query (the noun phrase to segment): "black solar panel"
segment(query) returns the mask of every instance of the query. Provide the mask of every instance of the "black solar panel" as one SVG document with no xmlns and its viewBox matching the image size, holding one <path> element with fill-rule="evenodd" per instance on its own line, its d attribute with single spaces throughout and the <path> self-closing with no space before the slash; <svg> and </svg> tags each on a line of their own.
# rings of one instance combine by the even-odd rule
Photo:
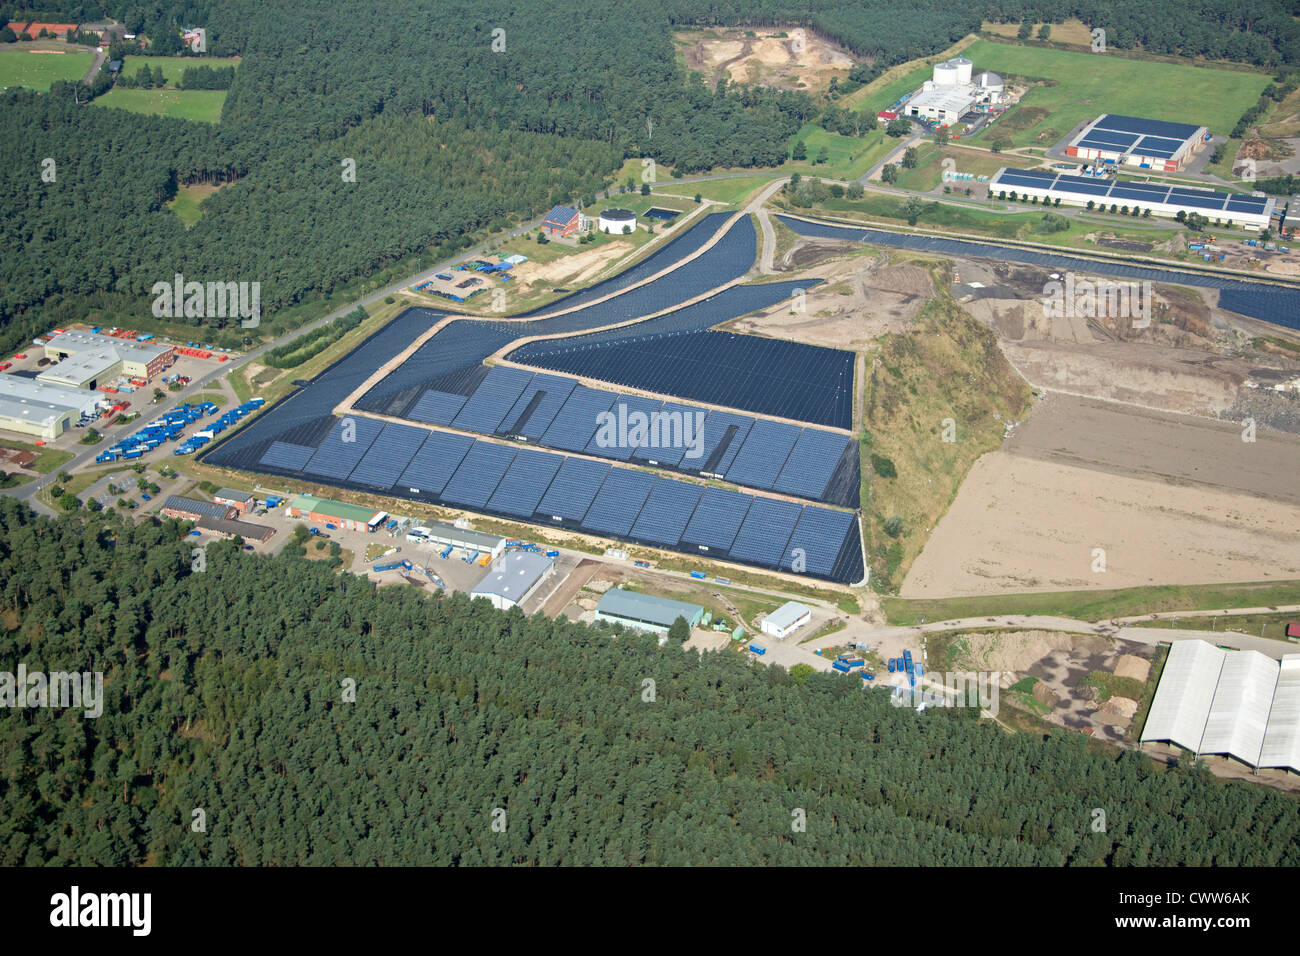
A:
<svg viewBox="0 0 1300 956">
<path fill-rule="evenodd" d="M 598 415 L 609 410 L 618 396 L 612 392 L 579 385 L 573 391 L 541 438 L 540 443 L 549 447 L 572 451 L 583 451 L 594 436 L 599 423 Z"/>
<path fill-rule="evenodd" d="M 833 474 L 848 441 L 844 435 L 809 428 L 804 430 L 796 443 L 782 471 L 772 487 L 773 491 L 813 498 L 821 498 Z"/>
<path fill-rule="evenodd" d="M 856 535 L 855 518 L 852 514 L 808 505 L 803 511 L 791 536 L 781 561 L 783 569 L 818 575 L 830 575 L 847 536 L 851 531 Z"/>
<path fill-rule="evenodd" d="M 440 494 L 464 457 L 475 443 L 474 439 L 463 435 L 434 431 L 417 452 L 399 479 L 400 486 L 435 495 Z"/>
<path fill-rule="evenodd" d="M 571 521 L 580 521 L 586 513 L 602 483 L 612 467 L 609 463 L 587 459 L 567 457 L 537 507 L 537 515 Z"/>
<path fill-rule="evenodd" d="M 1234 211 L 1263 213 L 1268 201 L 1267 197 L 1231 196 L 1227 201 L 1226 208 Z"/>
<path fill-rule="evenodd" d="M 274 440 L 260 460 L 260 464 L 270 467 L 297 471 L 302 469 L 315 452 L 315 448 Z"/>
<path fill-rule="evenodd" d="M 1077 145 L 1081 147 L 1094 148 L 1119 152 L 1123 151 L 1137 142 L 1139 138 L 1136 134 L 1105 130 L 1095 129 L 1078 141 Z"/>
<path fill-rule="evenodd" d="M 503 420 L 499 430 L 509 434 L 518 434 L 534 441 L 540 439 L 576 386 L 577 380 L 545 374 L 537 374 L 519 396 L 514 406 Z"/>
<path fill-rule="evenodd" d="M 1168 194 L 1170 187 L 1167 185 L 1121 181 L 1116 181 L 1115 186 L 1141 193 L 1149 195 L 1153 201 L 1162 197 Z"/>
<path fill-rule="evenodd" d="M 586 453 L 626 461 L 631 457 L 635 448 L 645 440 L 653 421 L 650 416 L 659 411 L 663 404 L 662 400 L 636 395 L 620 395 L 609 410 L 612 417 L 607 425 L 597 428 L 596 433 L 586 447 Z"/>
<path fill-rule="evenodd" d="M 471 448 L 440 495 L 444 500 L 473 507 L 482 507 L 488 501 L 516 455 L 517 449 L 503 445 L 480 441 Z"/>
<path fill-rule="evenodd" d="M 644 472 L 614 467 L 606 478 L 583 520 L 583 527 L 601 533 L 622 537 L 628 534 L 657 480 L 655 476 Z"/>
<path fill-rule="evenodd" d="M 761 497 L 756 497 L 730 549 L 731 556 L 743 560 L 770 566 L 778 566 L 786 555 L 786 546 L 803 509 L 798 503 Z"/>
<path fill-rule="evenodd" d="M 704 410 L 674 402 L 665 402 L 662 407 L 654 428 L 647 440 L 632 453 L 632 459 L 674 467 L 685 461 L 699 462 L 703 460 L 702 456 L 694 456 L 695 451 L 702 450 Z"/>
<path fill-rule="evenodd" d="M 1143 135 L 1163 136 L 1179 140 L 1186 140 L 1197 132 L 1198 126 L 1167 121 L 1161 121 L 1118 114 L 1106 114 L 1097 121 L 1095 129 L 1115 130 Z"/>
<path fill-rule="evenodd" d="M 1055 187 L 1055 191 L 1064 193 L 1096 197 L 1105 196 L 1111 187 L 1109 183 L 1085 180 L 1076 182 L 1060 183 Z"/>
<path fill-rule="evenodd" d="M 681 538 L 682 543 L 692 545 L 704 551 L 714 550 L 724 552 L 729 550 L 753 500 L 753 496 L 726 489 L 706 488 Z"/>
<path fill-rule="evenodd" d="M 346 478 L 362 459 L 383 428 L 383 424 L 373 419 L 349 416 L 340 420 L 303 468 L 308 473 L 336 479 Z"/>
<path fill-rule="evenodd" d="M 511 367 L 497 366 L 490 369 L 452 423 L 455 428 L 489 434 L 495 431 L 533 377 L 533 372 Z"/>
<path fill-rule="evenodd" d="M 631 538 L 676 547 L 703 493 L 703 488 L 686 482 L 662 479 L 656 483 L 630 532 Z"/>
<path fill-rule="evenodd" d="M 518 453 L 498 485 L 487 504 L 490 509 L 526 518 L 534 514 L 543 495 L 564 461 L 564 457 L 531 449 L 522 449 Z"/>
<path fill-rule="evenodd" d="M 366 454 L 349 476 L 348 480 L 382 489 L 391 488 L 395 483 L 430 434 L 426 429 L 387 423 Z"/>
<path fill-rule="evenodd" d="M 751 430 L 740 452 L 724 476 L 729 480 L 755 488 L 771 488 L 785 465 L 800 435 L 800 429 L 796 426 L 759 419 Z"/>
<path fill-rule="evenodd" d="M 421 397 L 405 417 L 418 421 L 432 424 L 449 425 L 467 401 L 467 396 L 433 390 L 428 390 Z"/>
<path fill-rule="evenodd" d="M 1151 193 L 1132 189 L 1119 185 L 1114 185 L 1108 195 L 1111 200 L 1134 200 L 1148 203 L 1163 202 L 1163 195 L 1155 195 Z"/>
</svg>

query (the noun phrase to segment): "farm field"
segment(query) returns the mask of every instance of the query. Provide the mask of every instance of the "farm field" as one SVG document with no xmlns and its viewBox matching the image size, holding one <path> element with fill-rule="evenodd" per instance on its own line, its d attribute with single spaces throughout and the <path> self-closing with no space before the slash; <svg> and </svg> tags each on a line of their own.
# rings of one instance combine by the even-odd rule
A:
<svg viewBox="0 0 1300 956">
<path fill-rule="evenodd" d="M 220 121 L 226 91 L 214 91 L 204 90 L 182 91 L 173 89 L 147 90 L 116 88 L 93 100 L 94 104 L 102 107 L 117 108 L 147 115 L 162 115 L 199 122 L 216 123 Z"/>
<path fill-rule="evenodd" d="M 134 75 L 141 66 L 153 68 L 161 67 L 167 83 L 173 85 L 179 83 L 185 69 L 203 66 L 214 68 L 232 66 L 239 67 L 240 57 L 217 58 L 211 57 L 177 56 L 164 57 L 160 56 L 130 56 L 124 58 L 122 70 L 123 75 Z"/>
<path fill-rule="evenodd" d="M 1002 74 L 1007 80 L 1046 81 L 1049 85 L 1034 85 L 1015 107 L 998 120 L 980 138 L 1009 137 L 1015 146 L 1052 146 L 1082 122 L 1107 112 L 1206 126 L 1217 135 L 1226 135 L 1246 109 L 1253 105 L 1271 78 L 1263 73 L 1223 70 L 1025 46 L 980 39 L 966 51 L 976 71 L 989 70 Z"/>
<path fill-rule="evenodd" d="M 90 68 L 94 61 L 94 53 L 34 50 L 25 48 L 0 50 L 0 89 L 12 87 L 23 87 L 38 91 L 48 91 L 53 83 L 60 80 L 73 81 L 80 80 Z"/>
</svg>

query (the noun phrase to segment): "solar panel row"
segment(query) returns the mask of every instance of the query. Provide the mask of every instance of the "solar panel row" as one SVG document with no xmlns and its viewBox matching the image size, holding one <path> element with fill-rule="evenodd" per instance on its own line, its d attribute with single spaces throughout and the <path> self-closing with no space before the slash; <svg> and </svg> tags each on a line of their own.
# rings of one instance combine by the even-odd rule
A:
<svg viewBox="0 0 1300 956">
<path fill-rule="evenodd" d="M 1213 191 L 1165 186 L 1147 183 L 1135 183 L 1119 180 L 1100 180 L 1093 178 L 1068 175 L 1053 176 L 1049 183 L 1034 170 L 1008 170 L 995 177 L 990 185 L 1005 188 L 1032 187 L 1085 196 L 1113 204 L 1130 202 L 1163 203 L 1208 210 L 1223 210 L 1262 213 L 1267 203 L 1267 198 L 1244 196 Z"/>
</svg>

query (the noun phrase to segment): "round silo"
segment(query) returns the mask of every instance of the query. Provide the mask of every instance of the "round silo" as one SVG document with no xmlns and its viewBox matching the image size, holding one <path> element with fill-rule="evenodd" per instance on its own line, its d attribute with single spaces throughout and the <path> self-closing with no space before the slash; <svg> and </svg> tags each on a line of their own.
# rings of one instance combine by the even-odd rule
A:
<svg viewBox="0 0 1300 956">
<path fill-rule="evenodd" d="M 958 85 L 959 69 L 950 61 L 946 61 L 935 66 L 933 72 L 933 81 L 936 86 L 952 87 Z"/>
<path fill-rule="evenodd" d="M 948 62 L 955 68 L 957 79 L 957 84 L 963 85 L 967 85 L 971 84 L 973 62 L 966 57 L 956 57 Z"/>
</svg>

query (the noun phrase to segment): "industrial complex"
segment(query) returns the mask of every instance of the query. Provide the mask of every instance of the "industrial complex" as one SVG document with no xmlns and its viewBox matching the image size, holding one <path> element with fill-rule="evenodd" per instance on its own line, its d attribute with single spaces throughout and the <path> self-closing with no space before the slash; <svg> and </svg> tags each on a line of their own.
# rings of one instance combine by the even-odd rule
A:
<svg viewBox="0 0 1300 956">
<path fill-rule="evenodd" d="M 1003 79 L 997 74 L 987 71 L 972 77 L 973 62 L 965 57 L 958 56 L 935 65 L 932 78 L 906 101 L 903 111 L 906 116 L 942 125 L 951 125 L 978 106 L 986 107 L 999 103 L 1004 93 L 1005 85 Z"/>
</svg>

